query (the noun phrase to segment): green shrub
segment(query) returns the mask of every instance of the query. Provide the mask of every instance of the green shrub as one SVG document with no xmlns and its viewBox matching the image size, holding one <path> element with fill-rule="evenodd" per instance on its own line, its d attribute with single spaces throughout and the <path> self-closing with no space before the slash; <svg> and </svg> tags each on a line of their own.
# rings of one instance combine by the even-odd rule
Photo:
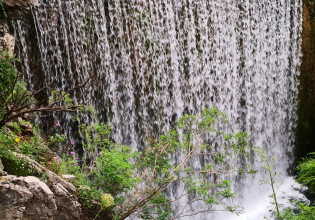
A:
<svg viewBox="0 0 315 220">
<path fill-rule="evenodd" d="M 297 180 L 304 185 L 308 186 L 311 192 L 314 193 L 315 193 L 315 153 L 311 153 L 310 155 L 309 153 L 309 158 L 302 160 L 297 167 L 298 175 L 299 176 Z"/>
<path fill-rule="evenodd" d="M 95 167 L 92 174 L 93 180 L 97 187 L 103 191 L 111 194 L 116 195 L 130 189 L 135 186 L 136 183 L 139 182 L 139 179 L 134 177 L 135 165 L 130 162 L 136 157 L 136 154 L 132 152 L 130 147 L 121 145 L 115 145 L 107 149 L 103 147 L 99 150 L 101 150 L 95 162 Z"/>
<path fill-rule="evenodd" d="M 307 205 L 303 203 L 299 203 L 295 211 L 289 208 L 284 210 L 281 215 L 283 220 L 315 220 L 315 207 L 313 206 Z"/>
</svg>

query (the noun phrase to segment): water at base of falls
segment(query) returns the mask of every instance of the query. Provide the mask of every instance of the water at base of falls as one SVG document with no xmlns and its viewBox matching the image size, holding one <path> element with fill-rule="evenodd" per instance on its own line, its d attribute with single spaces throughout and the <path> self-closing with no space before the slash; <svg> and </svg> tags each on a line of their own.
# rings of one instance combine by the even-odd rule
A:
<svg viewBox="0 0 315 220">
<path fill-rule="evenodd" d="M 302 0 L 257 1 L 249 0 L 159 0 L 155 1 L 147 0 L 87 0 L 83 1 L 71 0 L 42 0 L 38 8 L 33 9 L 33 24 L 29 25 L 22 21 L 13 23 L 17 44 L 17 54 L 21 61 L 20 68 L 29 84 L 34 84 L 39 76 L 43 85 L 56 85 L 51 89 L 64 90 L 73 87 L 90 75 L 106 75 L 101 85 L 83 95 L 76 93 L 76 100 L 91 100 L 91 105 L 95 106 L 100 121 L 109 122 L 113 128 L 113 140 L 141 149 L 146 138 L 167 130 L 174 125 L 180 116 L 186 113 L 197 114 L 206 107 L 215 106 L 229 116 L 232 130 L 247 131 L 251 134 L 253 145 L 265 148 L 269 154 L 276 158 L 275 166 L 280 179 L 286 179 L 288 170 L 291 164 L 296 120 L 297 92 L 300 58 L 302 10 Z M 255 216 L 265 213 L 268 202 L 263 195 L 261 201 L 255 202 L 259 196 L 246 199 L 247 195 L 268 194 L 268 190 L 259 189 L 259 179 L 263 179 L 264 175 L 258 158 L 252 158 L 253 167 L 260 171 L 256 176 L 241 179 L 235 175 L 232 179 L 236 182 L 234 187 L 244 203 L 257 205 L 247 209 L 245 214 L 239 219 L 259 219 Z M 65 117 L 62 124 L 67 124 L 69 118 Z M 225 215 L 219 219 L 228 219 Z"/>
<path fill-rule="evenodd" d="M 217 215 L 214 219 L 219 220 L 259 220 L 272 219 L 271 214 L 271 210 L 275 211 L 275 207 L 271 205 L 273 202 L 269 196 L 272 193 L 271 190 L 263 190 L 263 193 L 255 195 L 249 195 L 244 202 L 243 205 L 245 208 L 244 213 L 238 216 L 231 214 L 226 213 Z M 279 200 L 279 204 L 281 204 L 283 208 L 296 208 L 291 202 L 294 200 L 296 200 L 307 203 L 309 202 L 305 196 L 301 193 L 301 189 L 303 188 L 300 184 L 296 183 L 292 177 L 288 177 L 283 180 L 283 182 L 280 186 L 278 191 L 277 196 Z"/>
</svg>

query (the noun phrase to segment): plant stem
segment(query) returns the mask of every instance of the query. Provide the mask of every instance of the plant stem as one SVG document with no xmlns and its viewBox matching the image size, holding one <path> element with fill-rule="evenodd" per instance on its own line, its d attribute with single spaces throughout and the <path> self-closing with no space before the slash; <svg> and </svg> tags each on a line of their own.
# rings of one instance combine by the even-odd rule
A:
<svg viewBox="0 0 315 220">
<path fill-rule="evenodd" d="M 274 186 L 274 179 L 272 174 L 271 167 L 268 160 L 267 159 L 268 167 L 268 171 L 270 178 L 270 184 L 272 188 L 274 202 L 275 202 L 276 209 L 278 217 L 278 220 L 281 220 L 281 217 L 278 203 L 276 194 Z"/>
</svg>

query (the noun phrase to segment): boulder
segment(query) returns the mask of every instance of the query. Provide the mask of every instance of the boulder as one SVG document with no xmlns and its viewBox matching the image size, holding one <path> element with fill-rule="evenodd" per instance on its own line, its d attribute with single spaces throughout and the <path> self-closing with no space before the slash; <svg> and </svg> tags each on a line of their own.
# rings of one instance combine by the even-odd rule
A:
<svg viewBox="0 0 315 220">
<path fill-rule="evenodd" d="M 30 176 L 24 177 L 20 177 L 9 175 L 0 177 L 0 220 L 23 219 L 24 220 L 33 219 L 43 219 L 66 220 L 75 220 L 80 218 L 81 206 L 76 195 L 76 189 L 72 184 L 64 180 L 56 174 L 48 170 L 32 159 L 24 155 L 14 153 L 21 161 L 22 159 L 27 167 L 32 167 L 33 172 L 37 177 Z"/>
<path fill-rule="evenodd" d="M 11 175 L 0 178 L 0 219 L 6 220 L 7 219 L 21 219 L 25 220 L 42 219 L 52 219 L 57 210 L 57 208 L 53 193 L 46 184 L 39 180 L 38 178 L 30 176 L 28 177 L 18 177 Z"/>
<path fill-rule="evenodd" d="M 71 182 L 73 182 L 75 180 L 75 176 L 74 175 L 70 175 L 64 174 L 61 176 L 68 181 Z"/>
</svg>

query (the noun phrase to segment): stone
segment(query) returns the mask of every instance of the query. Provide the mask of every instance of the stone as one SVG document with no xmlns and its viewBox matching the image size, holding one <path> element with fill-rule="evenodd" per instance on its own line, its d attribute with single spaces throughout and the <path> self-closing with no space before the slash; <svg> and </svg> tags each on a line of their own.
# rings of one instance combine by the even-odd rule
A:
<svg viewBox="0 0 315 220">
<path fill-rule="evenodd" d="M 19 219 L 27 220 L 34 219 L 76 220 L 80 219 L 81 205 L 78 201 L 75 187 L 70 183 L 64 180 L 56 174 L 48 170 L 32 159 L 22 154 L 14 153 L 18 158 L 22 160 L 34 169 L 37 177 L 30 176 L 24 177 L 18 177 L 10 175 L 0 177 L 0 220 Z M 46 177 L 41 182 L 38 178 L 44 175 Z"/>
<path fill-rule="evenodd" d="M 0 50 L 6 50 L 12 55 L 14 51 L 15 42 L 15 38 L 11 35 L 9 34 L 7 29 L 2 25 L 0 25 Z"/>
<path fill-rule="evenodd" d="M 4 5 L 11 7 L 28 7 L 37 6 L 38 4 L 38 0 L 5 0 L 4 3 Z"/>
<path fill-rule="evenodd" d="M 47 185 L 37 178 L 32 176 L 26 177 L 20 177 L 9 175 L 0 179 L 0 219 L 6 220 L 13 219 L 21 219 L 25 220 L 38 219 L 53 219 L 54 215 L 57 211 L 56 201 L 55 201 L 53 192 L 52 192 Z"/>
<path fill-rule="evenodd" d="M 7 20 L 29 20 L 31 15 L 31 8 L 38 5 L 38 0 L 5 0 L 3 4 L 4 4 L 4 11 L 0 10 L 0 18 Z"/>
<path fill-rule="evenodd" d="M 6 173 L 4 170 L 4 167 L 2 163 L 1 158 L 0 159 L 0 177 L 7 174 Z"/>
<path fill-rule="evenodd" d="M 11 55 L 13 55 L 15 43 L 15 38 L 11 35 L 8 33 L 7 32 L 4 36 L 4 39 L 6 43 L 6 48 Z"/>
<path fill-rule="evenodd" d="M 79 219 L 80 212 L 80 208 L 81 206 L 79 202 L 73 199 L 73 195 L 62 185 L 59 183 L 52 185 L 52 189 L 54 192 L 56 202 L 58 205 L 58 211 L 55 216 L 54 218 L 56 219 L 65 220 Z"/>
<path fill-rule="evenodd" d="M 71 175 L 63 174 L 62 177 L 70 182 L 73 182 L 75 180 L 75 176 L 73 175 Z"/>
</svg>

